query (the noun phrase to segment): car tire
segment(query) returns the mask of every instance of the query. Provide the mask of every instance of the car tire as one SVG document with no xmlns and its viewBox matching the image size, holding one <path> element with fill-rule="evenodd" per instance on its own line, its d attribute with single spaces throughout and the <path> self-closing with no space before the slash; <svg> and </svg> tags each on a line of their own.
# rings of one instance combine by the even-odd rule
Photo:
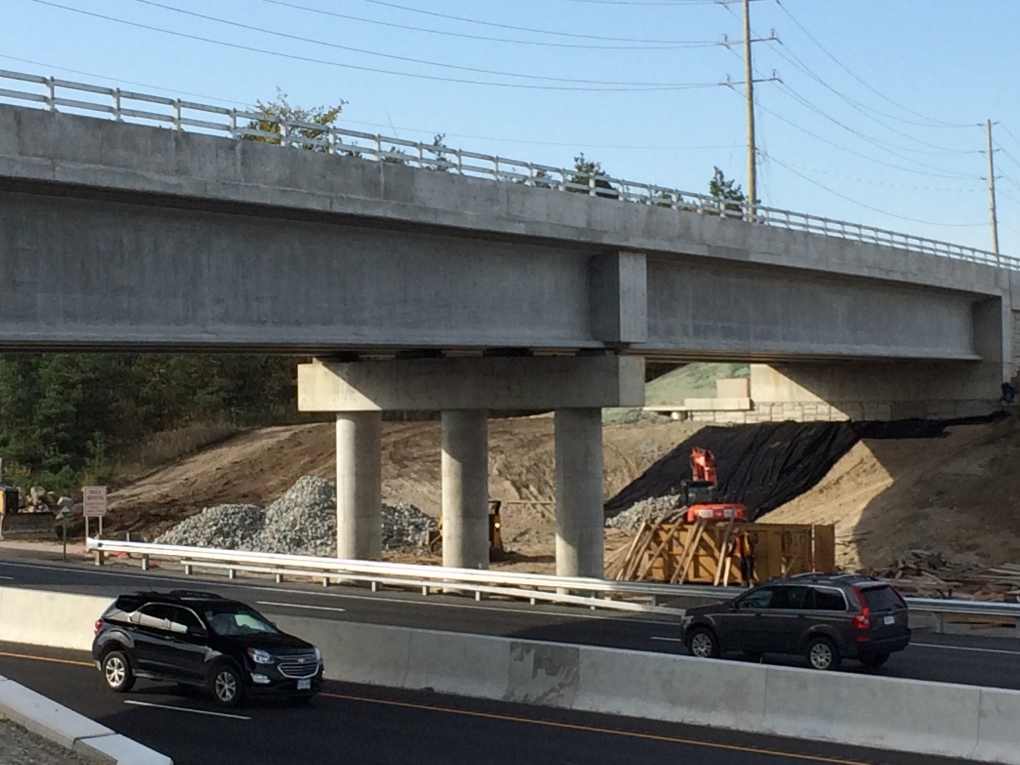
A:
<svg viewBox="0 0 1020 765">
<path fill-rule="evenodd" d="M 238 707 L 244 699 L 244 688 L 241 675 L 233 665 L 224 663 L 216 666 L 211 674 L 210 687 L 214 701 L 219 705 L 225 707 Z"/>
<path fill-rule="evenodd" d="M 120 693 L 125 693 L 131 690 L 135 682 L 135 678 L 128 657 L 122 650 L 112 650 L 105 654 L 101 663 L 102 674 L 107 685 L 111 690 Z"/>
<path fill-rule="evenodd" d="M 699 627 L 692 630 L 688 636 L 686 644 L 688 650 L 691 655 L 700 658 L 718 658 L 720 654 L 720 647 L 718 639 L 712 630 L 706 627 Z"/>
<path fill-rule="evenodd" d="M 835 643 L 828 638 L 819 636 L 808 639 L 805 652 L 808 663 L 812 669 L 832 671 L 838 670 L 841 665 L 841 657 Z"/>
<path fill-rule="evenodd" d="M 862 665 L 869 668 L 875 668 L 884 665 L 891 654 L 885 653 L 879 653 L 877 654 L 870 654 L 862 655 L 859 660 Z"/>
</svg>

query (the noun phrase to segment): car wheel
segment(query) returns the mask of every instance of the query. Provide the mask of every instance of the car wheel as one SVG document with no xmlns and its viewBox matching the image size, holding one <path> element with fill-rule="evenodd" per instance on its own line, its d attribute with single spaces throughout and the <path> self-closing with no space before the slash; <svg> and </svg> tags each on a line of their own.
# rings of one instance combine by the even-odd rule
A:
<svg viewBox="0 0 1020 765">
<path fill-rule="evenodd" d="M 810 668 L 821 670 L 838 670 L 842 661 L 837 647 L 830 639 L 823 637 L 816 637 L 809 640 L 806 649 L 806 654 Z"/>
<path fill-rule="evenodd" d="M 720 654 L 720 649 L 719 642 L 714 633 L 709 628 L 696 628 L 689 635 L 687 641 L 687 648 L 692 655 L 701 658 L 717 658 Z"/>
<path fill-rule="evenodd" d="M 889 657 L 889 653 L 880 653 L 876 654 L 872 654 L 862 655 L 859 660 L 862 665 L 870 668 L 879 667 L 885 664 Z"/>
<path fill-rule="evenodd" d="M 227 707 L 236 707 L 242 702 L 244 695 L 244 689 L 241 677 L 237 670 L 229 664 L 221 664 L 215 668 L 212 674 L 211 688 L 214 699 L 219 705 Z"/>
<path fill-rule="evenodd" d="M 103 675 L 107 685 L 111 690 L 121 693 L 127 692 L 133 687 L 135 680 L 128 658 L 124 652 L 114 649 L 105 655 L 101 665 Z"/>
</svg>

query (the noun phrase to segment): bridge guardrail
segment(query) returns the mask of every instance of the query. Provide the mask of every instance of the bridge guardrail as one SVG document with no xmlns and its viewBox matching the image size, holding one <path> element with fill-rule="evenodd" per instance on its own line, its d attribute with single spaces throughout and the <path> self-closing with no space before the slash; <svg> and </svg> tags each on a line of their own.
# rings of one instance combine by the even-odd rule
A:
<svg viewBox="0 0 1020 765">
<path fill-rule="evenodd" d="M 315 577 L 321 576 L 325 585 L 331 580 L 364 582 L 373 585 L 419 589 L 426 595 L 432 590 L 454 590 L 474 593 L 476 598 L 489 594 L 527 600 L 578 605 L 615 610 L 648 612 L 680 616 L 684 609 L 661 604 L 672 599 L 691 598 L 722 601 L 736 596 L 745 590 L 742 586 L 720 587 L 620 581 L 489 570 L 476 570 L 424 565 L 352 560 L 136 542 L 125 542 L 87 538 L 86 550 L 95 553 L 97 566 L 102 564 L 106 554 L 119 553 L 139 556 L 146 570 L 150 558 L 169 558 L 181 562 L 190 576 L 194 567 L 225 568 L 232 579 L 238 570 L 275 574 L 279 582 L 284 575 Z M 1014 618 L 1020 629 L 1020 604 L 971 600 L 927 598 L 905 598 L 909 609 L 935 615 L 935 632 L 943 631 L 945 615 L 967 615 Z"/>
<path fill-rule="evenodd" d="M 129 121 L 278 144 L 287 147 L 388 162 L 398 162 L 417 167 L 539 188 L 573 192 L 634 203 L 666 207 L 690 213 L 725 217 L 774 227 L 1020 270 L 1020 258 L 876 227 L 759 205 L 721 200 L 708 195 L 603 175 L 587 174 L 574 170 L 336 127 L 288 120 L 249 110 L 229 108 L 44 76 L 0 69 L 0 85 L 6 80 L 15 83 L 12 87 L 0 87 L 0 97 L 23 104 L 37 104 L 51 111 L 66 109 L 105 115 L 119 122 Z"/>
</svg>

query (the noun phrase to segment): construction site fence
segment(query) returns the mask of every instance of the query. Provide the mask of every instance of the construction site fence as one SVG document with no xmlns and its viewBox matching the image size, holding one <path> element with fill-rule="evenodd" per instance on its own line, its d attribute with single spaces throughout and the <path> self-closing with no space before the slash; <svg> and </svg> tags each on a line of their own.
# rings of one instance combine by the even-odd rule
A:
<svg viewBox="0 0 1020 765">
<path fill-rule="evenodd" d="M 176 130 L 223 136 L 336 155 L 404 165 L 542 189 L 580 193 L 605 199 L 662 207 L 695 214 L 708 215 L 937 256 L 1020 270 L 1020 258 L 896 231 L 757 204 L 753 200 L 738 201 L 615 177 L 447 147 L 440 142 L 426 143 L 317 123 L 296 121 L 252 109 L 238 109 L 33 74 L 0 69 L 0 101 L 90 116 L 102 115 L 119 122 L 161 126 Z"/>
<path fill-rule="evenodd" d="M 427 565 L 354 560 L 137 542 L 127 542 L 88 538 L 85 549 L 93 554 L 97 566 L 103 565 L 109 556 L 122 555 L 140 559 L 143 570 L 148 570 L 153 558 L 174 560 L 183 566 L 186 576 L 198 569 L 224 571 L 231 580 L 239 574 L 272 575 L 279 583 L 287 576 L 321 580 L 323 585 L 360 583 L 370 586 L 373 592 L 384 587 L 419 590 L 423 595 L 454 592 L 473 595 L 477 601 L 492 596 L 528 601 L 584 606 L 591 608 L 682 616 L 685 610 L 674 602 L 690 599 L 723 602 L 741 594 L 746 588 L 739 586 L 721 587 L 621 581 L 502 571 L 451 568 Z M 955 599 L 905 598 L 911 611 L 935 614 L 935 630 L 941 632 L 943 615 L 964 615 L 1015 619 L 1020 629 L 1020 603 L 1010 603 Z"/>
</svg>

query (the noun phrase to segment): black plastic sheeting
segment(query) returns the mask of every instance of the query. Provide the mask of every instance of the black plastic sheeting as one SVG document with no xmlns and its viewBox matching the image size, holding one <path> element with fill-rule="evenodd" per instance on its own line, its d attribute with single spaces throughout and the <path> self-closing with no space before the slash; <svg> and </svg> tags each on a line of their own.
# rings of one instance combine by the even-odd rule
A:
<svg viewBox="0 0 1020 765">
<path fill-rule="evenodd" d="M 733 427 L 707 427 L 682 443 L 654 464 L 642 475 L 605 503 L 605 515 L 611 517 L 646 499 L 679 493 L 681 480 L 691 479 L 690 452 L 694 446 L 711 450 L 715 458 L 719 485 L 717 496 L 719 501 L 745 504 L 751 520 L 784 504 L 814 487 L 845 454 L 861 439 L 935 438 L 942 436 L 947 426 L 985 423 L 1008 416 L 1000 412 L 990 416 L 949 420 L 905 420 L 892 422 L 804 423 L 785 422 Z"/>
</svg>

